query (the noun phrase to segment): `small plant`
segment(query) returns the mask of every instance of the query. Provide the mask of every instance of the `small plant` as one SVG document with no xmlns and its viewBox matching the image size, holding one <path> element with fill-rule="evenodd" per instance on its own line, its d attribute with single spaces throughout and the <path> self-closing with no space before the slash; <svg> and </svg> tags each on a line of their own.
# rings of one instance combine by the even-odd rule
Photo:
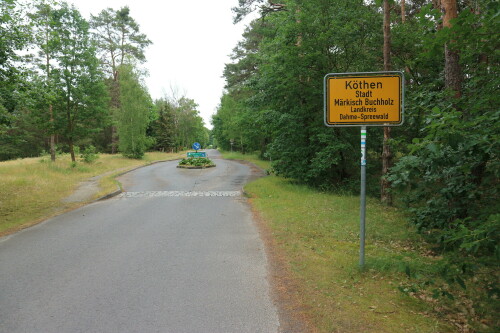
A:
<svg viewBox="0 0 500 333">
<path fill-rule="evenodd" d="M 95 161 L 99 158 L 99 156 L 97 152 L 95 147 L 92 145 L 90 145 L 86 147 L 81 155 L 80 155 L 84 162 L 89 164 L 94 162 Z"/>
</svg>

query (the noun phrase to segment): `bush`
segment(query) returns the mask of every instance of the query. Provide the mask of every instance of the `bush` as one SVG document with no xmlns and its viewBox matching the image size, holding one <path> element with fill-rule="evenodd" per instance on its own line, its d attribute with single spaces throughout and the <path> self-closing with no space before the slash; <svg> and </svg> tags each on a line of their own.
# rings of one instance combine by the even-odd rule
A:
<svg viewBox="0 0 500 333">
<path fill-rule="evenodd" d="M 81 155 L 80 155 L 84 162 L 87 163 L 92 163 L 98 159 L 99 157 L 95 147 L 92 145 L 90 145 L 86 147 Z"/>
<path fill-rule="evenodd" d="M 138 159 L 142 159 L 145 153 L 145 147 L 142 143 L 140 144 L 136 144 L 135 146 L 131 147 L 125 151 L 122 152 L 122 155 L 128 158 Z"/>
<path fill-rule="evenodd" d="M 426 231 L 435 236 L 435 241 L 447 250 L 458 249 L 477 255 L 494 255 L 498 250 L 493 244 L 499 240 L 494 234 L 498 227 L 499 191 L 500 161 L 498 153 L 500 149 L 497 128 L 489 124 L 500 119 L 500 112 L 484 110 L 479 114 L 466 115 L 453 109 L 444 110 L 434 107 L 425 128 L 428 135 L 423 138 L 414 139 L 409 155 L 400 159 L 392 169 L 389 178 L 394 188 L 399 189 L 398 195 L 408 208 L 412 222 L 422 231 Z"/>
<path fill-rule="evenodd" d="M 196 158 L 190 157 L 192 158 L 186 158 L 182 159 L 179 163 L 179 165 L 186 166 L 206 166 L 204 167 L 211 166 L 215 166 L 215 165 L 212 160 L 211 160 L 208 158 Z"/>
</svg>

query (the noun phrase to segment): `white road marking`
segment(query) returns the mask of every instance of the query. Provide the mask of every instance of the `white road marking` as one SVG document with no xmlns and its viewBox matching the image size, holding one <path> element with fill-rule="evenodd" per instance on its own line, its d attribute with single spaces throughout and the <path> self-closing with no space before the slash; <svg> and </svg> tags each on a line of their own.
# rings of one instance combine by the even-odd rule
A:
<svg viewBox="0 0 500 333">
<path fill-rule="evenodd" d="M 242 191 L 142 191 L 140 192 L 124 192 L 118 195 L 117 198 L 132 198 L 155 197 L 237 197 L 242 196 Z"/>
</svg>

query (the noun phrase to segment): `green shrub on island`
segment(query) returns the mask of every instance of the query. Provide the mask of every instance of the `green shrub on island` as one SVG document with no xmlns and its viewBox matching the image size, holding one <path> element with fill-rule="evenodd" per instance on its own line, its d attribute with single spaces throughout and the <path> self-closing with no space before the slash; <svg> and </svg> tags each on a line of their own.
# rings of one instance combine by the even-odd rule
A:
<svg viewBox="0 0 500 333">
<path fill-rule="evenodd" d="M 211 159 L 207 158 L 199 158 L 189 157 L 191 158 L 186 158 L 182 159 L 179 163 L 180 166 L 185 166 L 204 167 L 208 167 L 215 166 L 215 165 Z"/>
</svg>

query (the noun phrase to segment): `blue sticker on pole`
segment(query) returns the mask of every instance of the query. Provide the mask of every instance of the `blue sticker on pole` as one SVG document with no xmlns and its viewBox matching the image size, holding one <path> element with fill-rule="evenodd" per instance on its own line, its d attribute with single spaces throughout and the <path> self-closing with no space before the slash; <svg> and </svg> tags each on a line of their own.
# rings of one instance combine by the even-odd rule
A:
<svg viewBox="0 0 500 333">
<path fill-rule="evenodd" d="M 366 143 L 367 133 L 366 129 L 361 129 L 361 166 L 366 166 L 367 163 L 366 158 Z"/>
</svg>

